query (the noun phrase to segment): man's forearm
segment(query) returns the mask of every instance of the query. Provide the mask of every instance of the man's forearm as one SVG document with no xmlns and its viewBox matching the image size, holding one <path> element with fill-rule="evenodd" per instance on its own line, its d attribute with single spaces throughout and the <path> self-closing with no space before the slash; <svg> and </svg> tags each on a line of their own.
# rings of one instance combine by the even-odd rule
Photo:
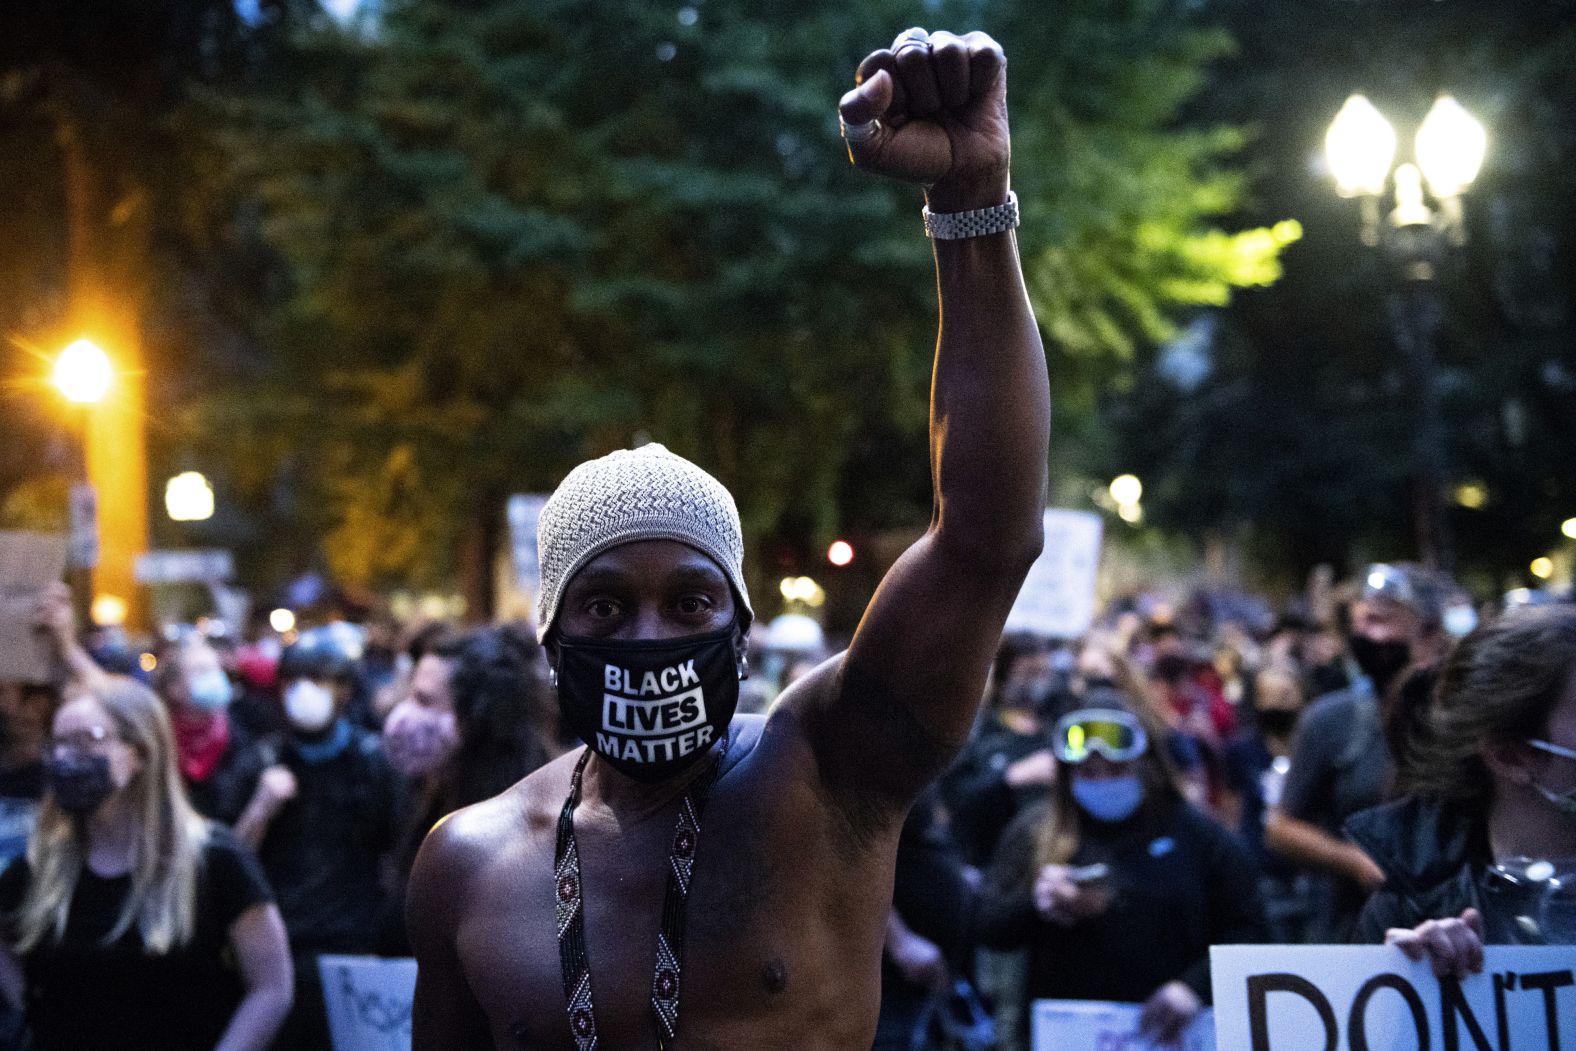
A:
<svg viewBox="0 0 1576 1051">
<path fill-rule="evenodd" d="M 1015 236 L 1011 232 L 935 243 L 941 319 L 932 403 L 931 432 L 937 503 L 937 536 L 947 548 L 963 551 L 982 571 L 999 562 L 1019 567 L 1040 548 L 1044 504 L 1050 409 L 1045 355 L 1020 269 Z M 998 184 L 960 190 L 931 191 L 932 210 L 965 210 L 999 204 L 1006 196 L 1005 179 Z"/>
</svg>

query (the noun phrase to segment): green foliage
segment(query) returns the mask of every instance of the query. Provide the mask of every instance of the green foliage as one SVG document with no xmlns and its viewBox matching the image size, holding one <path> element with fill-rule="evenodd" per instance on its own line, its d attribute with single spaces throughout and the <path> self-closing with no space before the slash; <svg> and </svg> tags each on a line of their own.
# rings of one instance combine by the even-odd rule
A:
<svg viewBox="0 0 1576 1051">
<path fill-rule="evenodd" d="M 374 33 L 318 30 L 300 36 L 281 76 L 256 90 L 209 98 L 235 199 L 260 206 L 246 237 L 276 254 L 286 292 L 261 300 L 280 396 L 248 399 L 282 426 L 301 396 L 322 404 L 302 442 L 325 449 L 309 473 L 337 539 L 327 549 L 341 574 L 366 583 L 444 575 L 474 496 L 549 487 L 578 460 L 650 436 L 711 467 L 738 496 L 751 541 L 793 561 L 840 528 L 924 522 L 929 511 L 922 436 L 935 307 L 927 251 L 917 232 L 917 193 L 852 172 L 837 141 L 834 104 L 862 55 L 906 24 L 979 19 L 1011 52 L 1017 185 L 1029 218 L 1023 236 L 1036 306 L 1058 352 L 1106 358 L 1167 335 L 1177 306 L 1222 300 L 1231 285 L 1271 281 L 1278 238 L 1231 236 L 1205 226 L 1234 205 L 1239 185 L 1222 164 L 1240 137 L 1226 130 L 1178 131 L 1178 113 L 1226 42 L 1164 3 L 1072 3 L 1048 18 L 1043 5 L 1007 3 L 937 13 L 904 3 L 680 4 L 406 0 L 388 7 Z M 418 514 L 391 487 L 449 512 Z"/>
<path fill-rule="evenodd" d="M 1307 235 L 1287 253 L 1283 281 L 1243 296 L 1218 318 L 1208 374 L 1196 387 L 1168 380 L 1152 354 L 1141 355 L 1133 388 L 1105 401 L 1103 416 L 1117 436 L 1102 467 L 1141 474 L 1152 522 L 1194 535 L 1209 529 L 1250 532 L 1262 560 L 1296 575 L 1321 560 L 1350 566 L 1364 559 L 1413 556 L 1413 410 L 1392 320 L 1400 281 L 1384 256 L 1361 245 L 1356 205 L 1339 199 L 1315 163 L 1327 125 L 1349 93 L 1364 90 L 1396 125 L 1405 161 L 1415 129 L 1438 93 L 1451 93 L 1487 124 L 1490 146 L 1484 170 L 1463 201 L 1469 243 L 1443 260 L 1434 283 L 1444 312 L 1438 369 L 1445 402 L 1447 490 L 1472 480 L 1490 494 L 1483 508 L 1449 508 L 1462 568 L 1484 592 L 1516 583 L 1530 560 L 1559 544 L 1558 525 L 1576 506 L 1569 464 L 1576 449 L 1568 398 L 1576 385 L 1571 278 L 1576 271 L 1576 218 L 1566 176 L 1576 158 L 1576 89 L 1568 73 L 1576 59 L 1576 3 L 1516 0 L 1490 5 L 1453 0 L 1414 3 L 1305 0 L 1270 3 L 1218 0 L 1209 6 L 1240 43 L 1194 107 L 1200 117 L 1254 130 L 1240 158 L 1253 183 L 1234 219 L 1247 225 L 1293 216 Z"/>
</svg>

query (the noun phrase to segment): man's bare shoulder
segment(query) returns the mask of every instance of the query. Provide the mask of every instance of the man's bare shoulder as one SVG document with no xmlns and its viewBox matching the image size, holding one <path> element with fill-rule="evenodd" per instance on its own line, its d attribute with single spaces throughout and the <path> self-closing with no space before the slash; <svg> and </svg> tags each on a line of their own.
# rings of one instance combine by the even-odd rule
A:
<svg viewBox="0 0 1576 1051">
<path fill-rule="evenodd" d="M 418 858 L 417 876 L 427 876 L 442 881 L 460 879 L 477 869 L 530 849 L 534 843 L 550 840 L 581 749 L 575 749 L 530 774 L 500 794 L 444 816 L 428 834 Z"/>
</svg>

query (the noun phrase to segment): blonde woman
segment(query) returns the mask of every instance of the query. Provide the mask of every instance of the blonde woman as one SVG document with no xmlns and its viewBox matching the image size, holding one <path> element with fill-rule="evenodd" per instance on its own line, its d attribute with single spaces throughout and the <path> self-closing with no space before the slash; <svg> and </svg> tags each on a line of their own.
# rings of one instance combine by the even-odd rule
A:
<svg viewBox="0 0 1576 1051">
<path fill-rule="evenodd" d="M 257 861 L 227 831 L 195 813 L 182 790 L 168 717 L 154 693 L 129 678 L 108 677 L 65 701 L 53 721 L 46 762 L 47 791 L 27 853 L 0 876 L 0 904 L 8 920 L 0 967 L 0 988 L 12 1002 L 24 1004 L 36 1051 L 154 1046 L 171 1051 L 263 1051 L 291 1005 L 292 973 L 283 925 Z"/>
</svg>

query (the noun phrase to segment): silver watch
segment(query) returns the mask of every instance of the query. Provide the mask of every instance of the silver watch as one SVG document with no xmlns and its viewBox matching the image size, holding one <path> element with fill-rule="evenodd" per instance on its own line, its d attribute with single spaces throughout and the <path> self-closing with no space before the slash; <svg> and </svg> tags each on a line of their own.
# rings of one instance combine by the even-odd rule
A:
<svg viewBox="0 0 1576 1051">
<path fill-rule="evenodd" d="M 1020 222 L 1018 200 L 1014 192 L 1009 191 L 1007 201 L 996 206 L 954 213 L 933 213 L 926 206 L 922 211 L 927 236 L 933 239 L 950 240 L 990 235 L 1016 229 Z"/>
</svg>

